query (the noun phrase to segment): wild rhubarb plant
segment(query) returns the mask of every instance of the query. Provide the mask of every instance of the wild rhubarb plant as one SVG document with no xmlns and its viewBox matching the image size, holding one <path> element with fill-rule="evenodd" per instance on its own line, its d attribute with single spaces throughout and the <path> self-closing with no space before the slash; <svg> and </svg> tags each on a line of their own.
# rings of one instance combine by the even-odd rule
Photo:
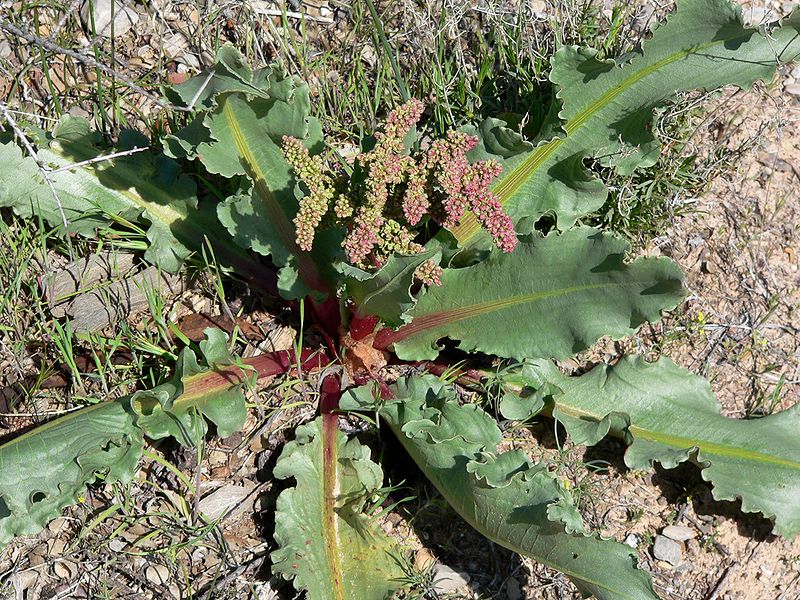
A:
<svg viewBox="0 0 800 600">
<path fill-rule="evenodd" d="M 800 17 L 796 14 L 763 30 L 743 28 L 739 9 L 725 0 L 679 0 L 677 9 L 634 56 L 602 61 L 594 50 L 565 46 L 552 56 L 550 79 L 558 94 L 538 134 L 528 139 L 495 117 L 430 140 L 419 132 L 426 108 L 415 99 L 397 107 L 354 159 L 347 161 L 323 140 L 321 124 L 311 115 L 308 86 L 274 66 L 252 71 L 232 47 L 223 46 L 211 70 L 166 92 L 173 104 L 197 107 L 189 124 L 146 151 L 110 161 L 76 164 L 107 150 L 84 120 L 67 117 L 51 132 L 28 130 L 63 205 L 59 209 L 37 163 L 14 141 L 0 145 L 0 203 L 27 217 L 38 215 L 65 234 L 93 235 L 117 213 L 146 225 L 150 246 L 144 258 L 171 272 L 208 237 L 222 263 L 263 294 L 278 294 L 289 303 L 302 298 L 323 344 L 295 355 L 262 355 L 243 362 L 229 355 L 223 334 L 212 329 L 200 347 L 204 368 L 191 348 L 181 355 L 174 379 L 156 388 L 74 412 L 0 446 L 0 542 L 38 531 L 96 479 L 128 481 L 147 441 L 172 436 L 187 445 L 209 419 L 222 434 L 242 425 L 245 414 L 241 386 L 245 381 L 301 368 L 318 376 L 318 418 L 297 428 L 275 467 L 274 476 L 295 482 L 278 497 L 272 568 L 313 599 L 383 599 L 402 589 L 401 547 L 375 524 L 375 494 L 385 480 L 368 447 L 338 428 L 342 411 L 375 412 L 438 491 L 464 520 L 493 542 L 564 572 L 582 594 L 606 600 L 657 598 L 647 573 L 637 569 L 634 550 L 588 531 L 569 491 L 553 473 L 518 450 L 501 452 L 499 419 L 519 422 L 546 415 L 561 423 L 576 444 L 593 444 L 611 433 L 626 441 L 625 463 L 636 470 L 694 461 L 720 500 L 741 499 L 742 510 L 770 517 L 778 534 L 790 537 L 800 532 L 800 414 L 797 407 L 756 420 L 724 419 L 707 382 L 663 357 L 652 364 L 635 355 L 571 378 L 553 363 L 590 347 L 603 335 L 619 339 L 677 306 L 684 296 L 681 270 L 669 258 L 627 258 L 628 245 L 615 235 L 579 224 L 606 201 L 607 187 L 584 163 L 589 157 L 624 174 L 655 163 L 661 146 L 652 129 L 653 111 L 682 91 L 769 81 L 777 66 L 800 55 Z M 229 195 L 217 204 L 199 203 L 193 168 L 226 183 Z M 464 403 L 456 388 L 466 386 L 479 398 L 490 382 L 501 397 L 497 414 L 480 402 Z M 470 354 L 475 362 L 454 382 L 441 376 Z M 505 365 L 499 375 L 479 370 L 495 359 Z M 146 141 L 126 133 L 119 148 Z"/>
</svg>

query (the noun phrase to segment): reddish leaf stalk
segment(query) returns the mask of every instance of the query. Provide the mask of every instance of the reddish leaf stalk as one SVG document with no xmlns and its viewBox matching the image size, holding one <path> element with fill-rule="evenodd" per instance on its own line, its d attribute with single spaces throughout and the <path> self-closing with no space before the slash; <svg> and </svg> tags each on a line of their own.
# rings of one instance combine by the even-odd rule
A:
<svg viewBox="0 0 800 600">
<path fill-rule="evenodd" d="M 184 393 L 189 395 L 202 394 L 244 383 L 252 377 L 254 372 L 259 381 L 291 371 L 297 366 L 298 362 L 293 351 L 264 354 L 244 360 L 245 369 L 235 365 L 226 365 L 210 372 L 188 377 L 184 389 Z M 304 349 L 300 356 L 300 365 L 302 370 L 311 370 L 320 368 L 331 362 L 325 353 Z"/>
<path fill-rule="evenodd" d="M 324 506 L 323 513 L 327 561 L 330 566 L 333 587 L 331 596 L 337 600 L 345 600 L 342 570 L 340 564 L 338 530 L 336 526 L 336 501 L 338 494 L 338 458 L 337 451 L 338 415 L 336 411 L 341 395 L 341 383 L 338 375 L 328 375 L 323 379 L 320 390 L 321 394 L 320 405 L 323 422 L 322 432 L 323 436 L 323 490 Z"/>
<path fill-rule="evenodd" d="M 379 320 L 377 316 L 369 315 L 365 317 L 361 317 L 357 315 L 353 315 L 350 324 L 350 334 L 353 340 L 357 341 L 363 339 L 373 332 Z"/>
</svg>

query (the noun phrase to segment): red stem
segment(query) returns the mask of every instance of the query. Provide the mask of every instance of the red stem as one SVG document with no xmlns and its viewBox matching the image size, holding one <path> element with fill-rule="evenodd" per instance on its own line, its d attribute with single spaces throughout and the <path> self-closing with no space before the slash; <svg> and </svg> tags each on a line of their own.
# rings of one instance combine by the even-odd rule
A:
<svg viewBox="0 0 800 600">
<path fill-rule="evenodd" d="M 363 339 L 373 332 L 379 320 L 377 316 L 370 315 L 363 317 L 354 314 L 350 323 L 350 334 L 353 339 L 357 341 Z"/>
<path fill-rule="evenodd" d="M 264 354 L 243 360 L 244 364 L 253 369 L 243 369 L 235 365 L 225 365 L 215 370 L 195 377 L 189 378 L 184 389 L 185 394 L 205 393 L 215 389 L 242 384 L 252 377 L 254 368 L 258 380 L 261 381 L 269 377 L 292 371 L 299 364 L 293 351 L 284 352 Z M 330 362 L 328 356 L 322 352 L 305 349 L 300 354 L 300 368 L 305 371 L 321 368 Z"/>
</svg>

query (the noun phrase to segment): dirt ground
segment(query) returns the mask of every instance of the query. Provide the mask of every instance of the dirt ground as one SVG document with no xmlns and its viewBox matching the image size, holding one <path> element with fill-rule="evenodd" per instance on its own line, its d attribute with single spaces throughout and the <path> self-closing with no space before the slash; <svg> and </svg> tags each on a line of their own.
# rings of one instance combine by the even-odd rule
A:
<svg viewBox="0 0 800 600">
<path fill-rule="evenodd" d="M 671 226 L 642 250 L 644 254 L 670 256 L 685 270 L 689 297 L 674 315 L 625 342 L 600 345 L 586 360 L 613 360 L 623 348 L 663 354 L 711 381 L 726 416 L 744 418 L 786 408 L 800 401 L 800 236 L 800 99 L 784 90 L 795 83 L 790 64 L 772 85 L 721 97 L 718 112 L 699 126 L 694 142 L 700 154 L 713 153 L 718 143 L 735 147 L 756 140 L 732 171 L 712 182 L 709 192 L 695 199 L 677 196 L 670 208 Z M 140 477 L 129 487 L 95 485 L 83 504 L 68 510 L 39 535 L 17 540 L 0 552 L 0 596 L 20 600 L 79 598 L 292 598 L 292 587 L 270 578 L 264 563 L 273 546 L 270 516 L 279 487 L 271 478 L 271 469 L 290 428 L 313 415 L 312 407 L 277 414 L 269 410 L 277 400 L 260 396 L 242 434 L 210 442 L 200 466 L 195 453 L 162 443 L 144 462 Z M 623 447 L 613 439 L 591 449 L 566 447 L 567 456 L 598 468 L 574 467 L 564 473 L 581 490 L 581 508 L 590 526 L 637 549 L 641 567 L 651 572 L 659 595 L 667 600 L 800 600 L 800 539 L 791 542 L 771 535 L 769 521 L 740 512 L 738 503 L 714 501 L 696 466 L 645 473 L 627 471 L 622 461 Z M 418 499 L 392 512 L 383 520 L 383 529 L 414 550 L 424 548 L 443 563 L 470 576 L 469 585 L 454 592 L 451 598 L 565 599 L 578 597 L 564 576 L 492 545 L 459 521 L 406 464 L 386 473 L 411 489 Z M 132 68 L 167 69 L 176 81 L 199 65 L 208 49 L 188 43 L 186 31 L 206 25 L 190 4 L 157 2 L 158 35 L 174 42 L 173 56 L 158 55 L 127 39 L 127 62 Z M 246 315 L 252 345 L 246 352 L 288 347 L 294 333 L 261 306 Z M 208 511 L 214 504 L 235 508 L 210 531 L 197 527 L 184 495 L 186 485 L 164 459 L 198 482 Z M 668 524 L 690 527 L 693 537 L 682 543 L 682 562 L 675 567 L 653 557 L 653 540 Z M 175 299 L 176 319 L 203 313 L 225 322 L 221 307 L 202 290 L 189 290 Z M 521 436 L 533 455 L 548 457 L 558 455 L 552 424 L 546 422 Z M 19 419 L 3 423 L 4 439 L 32 422 Z M 783 4 L 756 7 L 757 17 L 768 10 L 783 14 Z M 0 373 L 0 388 L 7 389 L 17 380 Z M 0 89 L 9 92 L 9 73 L 0 73 Z M 280 401 L 293 400 L 300 392 L 287 388 Z M 312 10 L 319 19 L 328 19 L 330 8 Z M 5 370 L 11 359 L 0 354 L 0 364 Z M 55 390 L 33 412 L 45 409 Z"/>
</svg>

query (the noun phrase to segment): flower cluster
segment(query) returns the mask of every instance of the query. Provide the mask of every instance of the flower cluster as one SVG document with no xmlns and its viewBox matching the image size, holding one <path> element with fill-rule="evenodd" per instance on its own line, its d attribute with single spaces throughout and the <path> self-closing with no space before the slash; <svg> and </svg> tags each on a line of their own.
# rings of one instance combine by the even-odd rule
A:
<svg viewBox="0 0 800 600">
<path fill-rule="evenodd" d="M 334 195 L 333 183 L 331 179 L 325 172 L 325 166 L 321 156 L 310 156 L 309 151 L 300 140 L 287 136 L 283 136 L 283 154 L 287 161 L 291 165 L 299 179 L 308 187 L 309 192 L 300 203 L 299 210 L 294 220 L 297 244 L 303 250 L 308 251 L 312 249 L 315 232 L 329 208 L 330 202 Z"/>
<path fill-rule="evenodd" d="M 518 242 L 511 219 L 504 212 L 498 198 L 488 187 L 503 169 L 494 161 L 469 162 L 467 155 L 478 143 L 478 138 L 456 131 L 449 132 L 445 138 L 434 141 L 427 150 L 412 156 L 406 149 L 405 140 L 422 115 L 423 104 L 412 99 L 391 113 L 382 131 L 375 134 L 376 144 L 371 151 L 358 155 L 358 166 L 365 176 L 359 178 L 336 178 L 327 172 L 321 156 L 311 156 L 301 141 L 288 137 L 283 140 L 284 155 L 309 192 L 300 202 L 300 208 L 294 221 L 298 246 L 304 250 L 311 250 L 315 232 L 331 209 L 334 224 L 347 227 L 348 232 L 342 244 L 349 263 L 362 267 L 380 267 L 391 253 L 412 254 L 422 252 L 422 246 L 415 241 L 416 233 L 412 228 L 420 224 L 425 216 L 448 229 L 457 226 L 467 211 L 471 211 L 503 252 L 511 252 Z M 441 267 L 429 261 L 420 265 L 415 274 L 417 279 L 429 285 L 440 284 Z"/>
</svg>

